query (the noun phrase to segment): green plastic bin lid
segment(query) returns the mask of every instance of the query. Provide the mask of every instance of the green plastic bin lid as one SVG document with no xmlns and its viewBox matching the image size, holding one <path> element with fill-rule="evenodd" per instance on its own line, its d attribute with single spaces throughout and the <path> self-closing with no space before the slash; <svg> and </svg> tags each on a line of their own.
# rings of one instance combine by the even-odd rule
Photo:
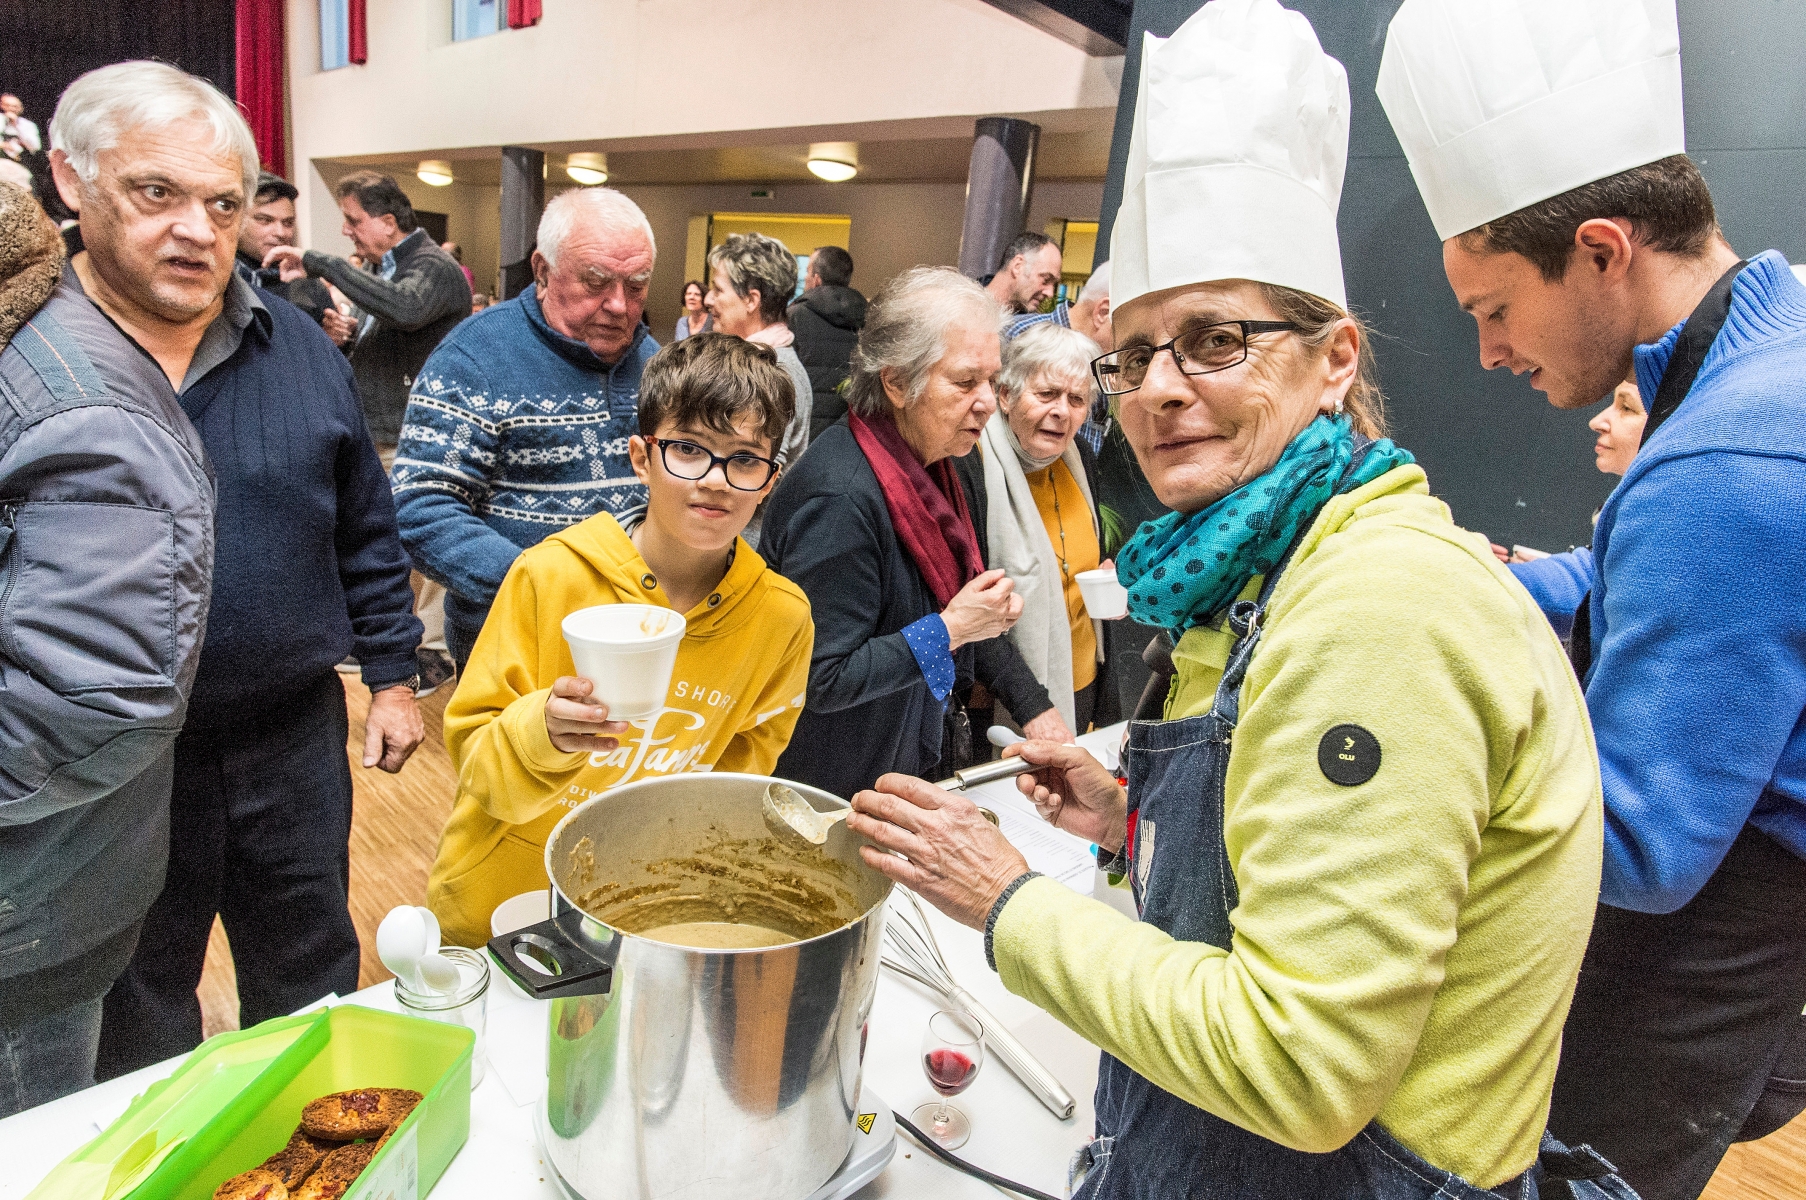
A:
<svg viewBox="0 0 1806 1200">
<path fill-rule="evenodd" d="M 114 1200 L 128 1195 L 171 1155 L 242 1096 L 278 1058 L 317 1028 L 324 1034 L 328 1011 L 267 1021 L 247 1031 L 217 1035 L 199 1046 L 171 1076 L 155 1083 L 133 1101 L 122 1116 L 97 1137 L 64 1160 L 26 1196 L 26 1200 Z"/>
</svg>

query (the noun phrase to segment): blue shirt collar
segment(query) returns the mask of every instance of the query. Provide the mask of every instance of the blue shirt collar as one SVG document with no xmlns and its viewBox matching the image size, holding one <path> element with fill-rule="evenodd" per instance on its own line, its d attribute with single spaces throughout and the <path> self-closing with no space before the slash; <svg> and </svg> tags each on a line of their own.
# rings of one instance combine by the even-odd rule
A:
<svg viewBox="0 0 1806 1200">
<path fill-rule="evenodd" d="M 1770 250 L 1752 258 L 1733 284 L 1731 304 L 1724 327 L 1702 366 L 1702 373 L 1727 354 L 1735 353 L 1747 345 L 1790 330 L 1806 327 L 1806 292 L 1779 251 Z M 1633 361 L 1638 386 L 1647 407 L 1652 401 L 1686 320 L 1670 328 L 1655 342 L 1633 348 Z"/>
</svg>

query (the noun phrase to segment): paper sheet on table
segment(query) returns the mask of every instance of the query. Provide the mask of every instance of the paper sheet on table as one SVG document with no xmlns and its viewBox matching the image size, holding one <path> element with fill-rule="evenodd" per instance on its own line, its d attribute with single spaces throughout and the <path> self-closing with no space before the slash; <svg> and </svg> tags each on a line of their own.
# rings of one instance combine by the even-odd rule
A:
<svg viewBox="0 0 1806 1200">
<path fill-rule="evenodd" d="M 1035 810 L 1032 803 L 1017 790 L 1013 778 L 976 787 L 968 793 L 974 801 L 992 809 L 999 817 L 999 827 L 1009 841 L 1023 854 L 1030 868 L 1056 879 L 1080 894 L 1093 895 L 1097 875 L 1095 853 L 1088 842 L 1048 825 Z M 1125 725 L 1119 724 L 1081 736 L 1077 742 L 1112 770 L 1116 769 L 1118 747 Z"/>
</svg>

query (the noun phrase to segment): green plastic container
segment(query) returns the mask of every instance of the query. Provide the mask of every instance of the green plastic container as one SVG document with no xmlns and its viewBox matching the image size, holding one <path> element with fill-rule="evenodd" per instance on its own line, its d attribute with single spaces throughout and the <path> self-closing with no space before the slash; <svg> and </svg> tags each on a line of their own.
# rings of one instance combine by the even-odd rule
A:
<svg viewBox="0 0 1806 1200">
<path fill-rule="evenodd" d="M 103 1134 L 63 1161 L 26 1200 L 208 1200 L 221 1182 L 253 1167 L 283 1148 L 298 1124 L 303 1106 L 321 1095 L 362 1087 L 403 1087 L 421 1092 L 424 1098 L 346 1194 L 345 1200 L 420 1200 L 437 1181 L 468 1137 L 472 1031 L 466 1028 L 344 1004 L 314 1013 L 268 1021 L 247 1031 L 215 1037 L 196 1050 L 174 1075 L 148 1089 Z"/>
</svg>

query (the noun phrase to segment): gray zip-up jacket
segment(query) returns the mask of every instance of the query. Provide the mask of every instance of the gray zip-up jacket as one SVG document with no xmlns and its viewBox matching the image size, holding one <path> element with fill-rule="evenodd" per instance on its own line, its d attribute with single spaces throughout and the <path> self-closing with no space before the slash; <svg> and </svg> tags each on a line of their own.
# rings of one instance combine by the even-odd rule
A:
<svg viewBox="0 0 1806 1200">
<path fill-rule="evenodd" d="M 16 1024 L 104 993 L 130 957 L 137 927 L 164 884 L 173 753 L 197 665 L 207 612 L 214 541 L 214 493 L 201 442 L 162 371 L 86 298 L 73 271 L 63 265 L 55 230 L 21 190 L 0 184 L 0 532 L 0 1024 Z"/>
</svg>

